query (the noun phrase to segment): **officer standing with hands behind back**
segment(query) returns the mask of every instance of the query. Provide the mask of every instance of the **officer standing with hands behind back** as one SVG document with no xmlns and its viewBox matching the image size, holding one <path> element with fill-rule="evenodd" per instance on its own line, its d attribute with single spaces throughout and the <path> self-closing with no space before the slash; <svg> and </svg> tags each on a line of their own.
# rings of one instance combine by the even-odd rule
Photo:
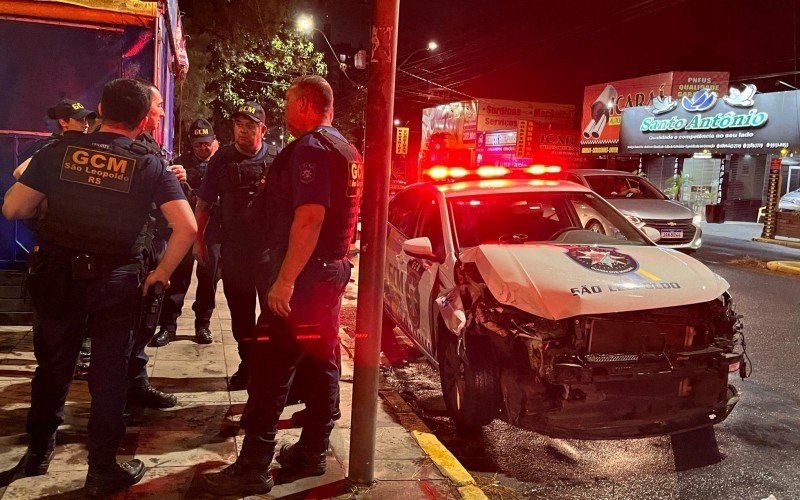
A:
<svg viewBox="0 0 800 500">
<path fill-rule="evenodd" d="M 327 450 L 338 398 L 339 376 L 337 351 L 339 318 L 342 297 L 353 268 L 346 255 L 356 226 L 362 186 L 363 165 L 359 153 L 331 124 L 333 116 L 333 92 L 325 78 L 315 75 L 296 78 L 286 93 L 285 119 L 288 128 L 297 139 L 281 152 L 269 171 L 263 203 L 268 218 L 267 241 L 270 251 L 270 286 L 267 306 L 259 319 L 259 341 L 255 342 L 250 353 L 251 372 L 247 402 L 242 418 L 242 427 L 246 432 L 241 452 L 236 462 L 219 472 L 203 476 L 202 486 L 206 491 L 219 495 L 236 495 L 268 492 L 274 486 L 269 467 L 275 452 L 277 425 L 298 366 L 302 360 L 307 386 L 304 396 L 307 410 L 300 439 L 295 445 L 283 445 L 277 458 L 284 480 L 325 473 Z"/>
<path fill-rule="evenodd" d="M 28 477 L 46 473 L 53 454 L 58 426 L 63 423 L 65 402 L 84 332 L 88 329 L 93 339 L 93 356 L 89 379 L 91 399 L 88 447 L 89 468 L 84 492 L 94 496 L 108 495 L 138 482 L 144 474 L 144 464 L 137 458 L 118 465 L 115 457 L 125 431 L 123 416 L 128 385 L 127 370 L 135 329 L 135 304 L 139 295 L 145 295 L 158 281 L 167 285 L 170 275 L 192 244 L 197 226 L 177 180 L 156 155 L 137 153 L 132 141 L 143 129 L 151 100 L 148 88 L 132 79 L 117 79 L 104 85 L 99 111 L 104 123 L 98 132 L 61 140 L 38 153 L 20 179 L 5 195 L 2 213 L 9 220 L 34 218 L 41 202 L 46 199 L 50 207 L 45 218 L 38 222 L 37 233 L 41 240 L 41 260 L 31 271 L 28 284 L 39 325 L 34 334 L 34 350 L 38 365 L 32 382 L 31 405 L 26 428 L 31 440 L 20 467 Z M 173 228 L 168 247 L 159 265 L 142 281 L 144 243 L 148 238 L 148 214 L 154 202 Z"/>
<path fill-rule="evenodd" d="M 257 102 L 246 102 L 233 113 L 234 143 L 220 148 L 214 155 L 209 163 L 199 191 L 195 212 L 198 225 L 198 235 L 192 251 L 200 266 L 210 263 L 209 242 L 206 237 L 212 206 L 219 201 L 219 206 L 214 213 L 222 228 L 222 240 L 221 251 L 223 289 L 231 312 L 232 332 L 237 342 L 241 363 L 237 371 L 229 380 L 230 390 L 241 390 L 246 388 L 249 374 L 249 349 L 254 337 L 257 298 L 264 302 L 266 295 L 266 278 L 262 276 L 266 253 L 264 230 L 261 222 L 249 217 L 249 207 L 264 189 L 265 176 L 273 159 L 263 138 L 266 131 L 264 110 Z"/>
<path fill-rule="evenodd" d="M 220 246 L 221 230 L 214 214 L 206 226 L 203 237 L 208 249 L 206 262 L 198 264 L 196 274 L 198 280 L 195 301 L 192 307 L 195 313 L 195 339 L 198 344 L 210 344 L 213 340 L 209 324 L 215 308 L 215 298 L 219 277 Z M 214 153 L 213 145 L 216 138 L 212 126 L 207 120 L 199 119 L 190 124 L 189 133 L 191 149 L 174 160 L 175 165 L 182 165 L 186 172 L 186 181 L 183 186 L 191 206 L 195 208 L 197 200 L 197 194 L 211 158 Z M 177 320 L 181 313 L 186 294 L 190 286 L 194 260 L 190 251 L 173 274 L 171 285 L 166 294 L 160 318 L 160 329 L 150 342 L 150 346 L 161 347 L 174 340 L 177 329 Z"/>
</svg>

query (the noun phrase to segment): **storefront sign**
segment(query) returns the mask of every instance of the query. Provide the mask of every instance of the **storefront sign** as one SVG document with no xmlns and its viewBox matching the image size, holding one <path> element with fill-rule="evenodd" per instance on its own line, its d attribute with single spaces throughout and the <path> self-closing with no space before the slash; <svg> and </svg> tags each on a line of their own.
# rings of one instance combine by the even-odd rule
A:
<svg viewBox="0 0 800 500">
<path fill-rule="evenodd" d="M 563 129 L 570 128 L 573 124 L 575 113 L 575 107 L 571 105 L 494 99 L 478 99 L 478 117 L 477 130 L 485 132 L 500 130 L 516 130 L 520 120 L 526 120 L 532 122 L 537 128 L 545 128 L 549 127 Z"/>
<path fill-rule="evenodd" d="M 797 112 L 800 101 L 800 91 L 758 94 L 755 86 L 746 84 L 743 90 L 732 88 L 729 94 L 721 97 L 714 91 L 702 89 L 689 96 L 674 99 L 668 96 L 654 98 L 650 106 L 628 108 L 623 111 L 621 131 L 621 152 L 632 153 L 690 154 L 697 152 L 754 154 L 759 153 L 777 152 L 785 148 L 796 150 L 800 145 L 800 131 Z"/>
<path fill-rule="evenodd" d="M 669 72 L 590 86 L 585 88 L 581 129 L 581 152 L 592 154 L 617 154 L 620 134 L 621 114 L 625 108 L 650 105 L 654 99 L 665 96 L 676 100 L 692 95 L 701 88 L 707 88 L 721 95 L 727 92 L 729 74 L 724 72 Z"/>
</svg>

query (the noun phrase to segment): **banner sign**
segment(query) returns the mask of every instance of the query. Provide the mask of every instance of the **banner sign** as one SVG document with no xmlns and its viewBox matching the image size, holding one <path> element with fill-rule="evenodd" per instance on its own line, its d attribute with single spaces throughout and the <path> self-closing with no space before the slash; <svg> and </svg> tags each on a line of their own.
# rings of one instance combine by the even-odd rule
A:
<svg viewBox="0 0 800 500">
<path fill-rule="evenodd" d="M 550 128 L 567 129 L 573 126 L 575 109 L 573 105 L 492 99 L 480 99 L 477 101 L 478 111 L 477 131 L 482 132 L 487 132 L 499 130 L 517 130 L 520 119 L 532 122 L 537 128 Z"/>
<path fill-rule="evenodd" d="M 793 151 L 800 147 L 800 128 L 797 111 L 800 100 L 800 91 L 760 94 L 754 85 L 747 84 L 742 91 L 733 87 L 728 95 L 721 96 L 716 92 L 704 89 L 695 91 L 692 95 L 674 99 L 668 96 L 656 97 L 649 106 L 627 108 L 622 112 L 621 152 L 643 154 L 689 154 L 700 152 L 753 154 L 777 153 L 784 149 Z"/>
<path fill-rule="evenodd" d="M 422 119 L 422 142 L 421 147 L 424 151 L 430 148 L 431 136 L 436 135 L 448 136 L 448 147 L 465 147 L 474 145 L 476 140 L 477 110 L 477 101 L 463 101 L 441 105 L 423 110 Z"/>
<path fill-rule="evenodd" d="M 409 127 L 396 127 L 396 146 L 395 153 L 399 155 L 404 155 L 408 154 Z"/>
<path fill-rule="evenodd" d="M 618 153 L 622 110 L 631 107 L 650 105 L 653 99 L 659 97 L 669 97 L 676 99 L 692 95 L 701 88 L 712 90 L 721 95 L 727 93 L 729 74 L 724 72 L 668 72 L 648 76 L 594 85 L 585 87 L 581 128 L 581 152 L 595 154 Z"/>
</svg>

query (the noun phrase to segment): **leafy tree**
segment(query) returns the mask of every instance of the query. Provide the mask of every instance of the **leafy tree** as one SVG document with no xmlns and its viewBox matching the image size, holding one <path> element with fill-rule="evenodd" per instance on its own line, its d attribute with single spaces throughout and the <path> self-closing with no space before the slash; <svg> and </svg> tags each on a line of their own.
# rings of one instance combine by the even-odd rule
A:
<svg viewBox="0 0 800 500">
<path fill-rule="evenodd" d="M 235 107 L 248 100 L 258 101 L 264 108 L 270 135 L 278 136 L 273 131 L 283 123 L 284 94 L 292 79 L 303 74 L 328 74 L 322 52 L 317 51 L 308 36 L 297 32 L 294 23 L 301 2 L 293 0 L 204 0 L 192 2 L 190 14 L 184 19 L 190 68 L 187 79 L 179 91 L 178 104 L 185 131 L 188 123 L 200 117 L 210 118 L 215 126 L 215 131 L 222 144 L 229 142 L 232 133 L 228 120 Z"/>
</svg>

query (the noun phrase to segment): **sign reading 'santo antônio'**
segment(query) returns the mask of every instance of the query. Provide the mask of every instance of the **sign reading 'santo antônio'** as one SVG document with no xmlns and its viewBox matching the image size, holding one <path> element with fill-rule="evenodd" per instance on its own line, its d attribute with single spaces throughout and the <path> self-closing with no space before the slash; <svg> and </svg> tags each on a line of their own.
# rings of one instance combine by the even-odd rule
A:
<svg viewBox="0 0 800 500">
<path fill-rule="evenodd" d="M 625 108 L 622 114 L 620 151 L 630 153 L 692 153 L 706 150 L 715 153 L 762 153 L 777 152 L 783 149 L 794 151 L 800 148 L 800 125 L 798 118 L 800 95 L 798 91 L 758 94 L 755 85 L 747 84 L 742 91 L 731 87 L 729 94 L 720 98 L 716 92 L 703 89 L 677 100 L 667 96 L 655 97 L 650 106 Z"/>
</svg>

